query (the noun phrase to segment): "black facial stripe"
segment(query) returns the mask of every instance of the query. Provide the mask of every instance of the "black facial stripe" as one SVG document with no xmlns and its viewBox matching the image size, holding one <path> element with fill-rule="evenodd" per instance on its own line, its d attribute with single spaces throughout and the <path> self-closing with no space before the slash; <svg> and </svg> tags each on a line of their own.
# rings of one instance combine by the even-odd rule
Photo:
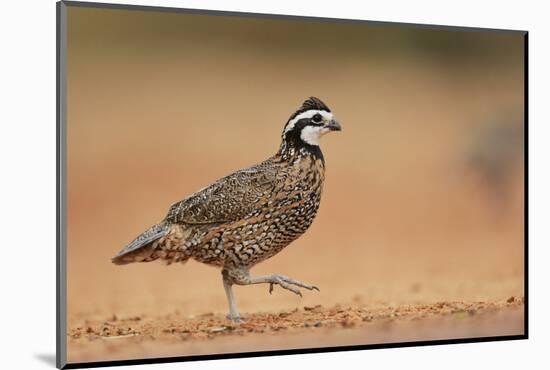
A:
<svg viewBox="0 0 550 370">
<path fill-rule="evenodd" d="M 319 127 L 321 127 L 325 124 L 321 123 L 317 123 L 311 122 L 310 118 L 305 118 L 296 122 L 293 128 L 287 132 L 286 131 L 285 137 L 287 141 L 301 142 L 302 140 L 300 136 L 303 129 L 308 126 Z"/>
<path fill-rule="evenodd" d="M 304 118 L 296 122 L 293 128 L 290 132 L 294 131 L 297 132 L 301 132 L 302 129 L 307 126 L 313 126 L 320 127 L 324 125 L 322 122 L 316 123 L 318 122 L 314 122 L 309 118 Z"/>
<path fill-rule="evenodd" d="M 303 128 L 311 123 L 309 118 L 304 118 L 300 120 L 294 125 L 294 129 L 291 131 L 295 131 L 300 132 Z"/>
</svg>

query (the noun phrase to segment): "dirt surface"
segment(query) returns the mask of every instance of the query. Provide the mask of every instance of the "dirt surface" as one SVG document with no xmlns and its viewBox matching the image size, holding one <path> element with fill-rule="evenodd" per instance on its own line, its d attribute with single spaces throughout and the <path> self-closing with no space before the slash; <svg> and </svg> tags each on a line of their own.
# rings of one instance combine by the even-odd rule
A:
<svg viewBox="0 0 550 370">
<path fill-rule="evenodd" d="M 319 23 L 319 28 L 304 23 L 218 17 L 210 24 L 189 15 L 72 8 L 69 15 L 67 141 L 67 267 L 68 357 L 71 362 L 308 347 L 523 333 L 522 306 L 524 279 L 523 171 L 521 149 L 508 144 L 519 140 L 491 140 L 482 129 L 509 123 L 521 128 L 523 107 L 523 38 L 495 33 L 462 33 L 463 41 L 452 38 L 459 33 L 441 34 L 421 48 L 425 30 L 411 35 L 403 28 L 386 29 Z M 327 102 L 344 129 L 321 139 L 326 165 L 326 178 L 319 212 L 309 231 L 279 254 L 251 269 L 253 276 L 277 273 L 320 287 L 320 292 L 303 291 L 303 298 L 278 288 L 270 296 L 266 285 L 235 287 L 237 304 L 246 321 L 240 325 L 230 325 L 223 319 L 228 310 L 219 270 L 195 262 L 167 267 L 158 262 L 115 267 L 109 260 L 132 239 L 164 217 L 170 205 L 223 176 L 266 159 L 279 148 L 281 131 L 289 115 L 311 94 Z M 474 51 L 459 49 L 476 44 Z"/>
<path fill-rule="evenodd" d="M 523 333 L 523 298 L 510 297 L 504 302 L 439 302 L 428 305 L 406 305 L 395 307 L 371 307 L 363 305 L 337 306 L 326 308 L 320 305 L 303 307 L 276 313 L 260 313 L 247 315 L 240 323 L 229 322 L 223 315 L 208 313 L 197 316 L 187 316 L 177 313 L 161 316 L 109 317 L 102 319 L 89 319 L 70 330 L 71 362 L 93 361 L 98 359 L 111 360 L 163 356 L 180 356 L 204 354 L 323 347 L 445 339 L 515 335 Z"/>
</svg>

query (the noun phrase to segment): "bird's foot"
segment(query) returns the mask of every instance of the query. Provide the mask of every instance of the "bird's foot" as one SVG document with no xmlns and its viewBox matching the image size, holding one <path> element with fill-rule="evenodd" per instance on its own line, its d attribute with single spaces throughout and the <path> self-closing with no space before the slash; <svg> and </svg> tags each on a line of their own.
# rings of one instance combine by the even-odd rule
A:
<svg viewBox="0 0 550 370">
<path fill-rule="evenodd" d="M 235 315 L 232 315 L 231 313 L 227 315 L 226 314 L 226 318 L 230 321 L 234 322 L 235 323 L 241 323 L 242 321 L 242 320 L 239 314 Z"/>
<path fill-rule="evenodd" d="M 274 284 L 276 284 L 287 290 L 288 290 L 302 297 L 302 292 L 295 286 L 310 290 L 315 290 L 320 291 L 319 288 L 313 285 L 306 284 L 302 282 L 295 280 L 289 278 L 285 276 L 277 274 L 271 276 L 269 291 L 270 295 L 273 290 Z"/>
</svg>

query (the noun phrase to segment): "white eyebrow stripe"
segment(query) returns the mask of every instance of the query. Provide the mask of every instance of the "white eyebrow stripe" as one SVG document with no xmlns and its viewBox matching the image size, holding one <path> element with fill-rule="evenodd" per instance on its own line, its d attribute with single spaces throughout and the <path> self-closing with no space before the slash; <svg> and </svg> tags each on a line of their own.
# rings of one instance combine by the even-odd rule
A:
<svg viewBox="0 0 550 370">
<path fill-rule="evenodd" d="M 295 124 L 300 120 L 306 118 L 310 118 L 317 114 L 321 114 L 325 119 L 330 120 L 333 118 L 333 113 L 322 110 L 309 110 L 299 114 L 287 123 L 287 125 L 284 132 L 286 133 L 294 128 Z"/>
</svg>

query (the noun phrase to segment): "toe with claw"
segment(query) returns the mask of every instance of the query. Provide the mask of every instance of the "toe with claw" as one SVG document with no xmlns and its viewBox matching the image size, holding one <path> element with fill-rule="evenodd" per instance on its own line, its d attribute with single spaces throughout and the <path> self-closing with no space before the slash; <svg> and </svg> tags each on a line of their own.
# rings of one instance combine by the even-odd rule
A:
<svg viewBox="0 0 550 370">
<path fill-rule="evenodd" d="M 310 290 L 315 290 L 320 291 L 317 286 L 309 285 L 299 281 L 291 279 L 285 276 L 276 274 L 271 277 L 269 284 L 269 293 L 271 294 L 273 290 L 275 284 L 277 284 L 284 289 L 288 290 L 302 297 L 302 293 L 297 287 L 298 287 Z"/>
</svg>

